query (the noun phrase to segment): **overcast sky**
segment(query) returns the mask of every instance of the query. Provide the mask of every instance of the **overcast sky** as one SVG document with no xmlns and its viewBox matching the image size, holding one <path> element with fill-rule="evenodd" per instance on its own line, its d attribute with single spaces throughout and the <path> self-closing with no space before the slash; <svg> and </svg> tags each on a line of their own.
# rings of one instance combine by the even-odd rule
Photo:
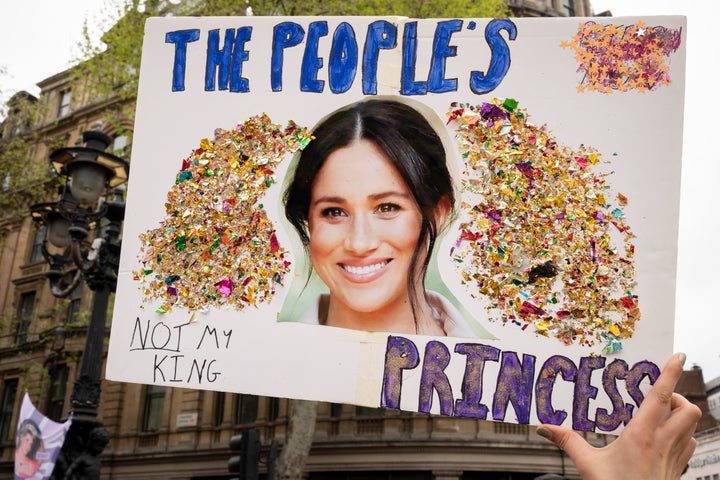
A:
<svg viewBox="0 0 720 480">
<path fill-rule="evenodd" d="M 714 299 L 720 299 L 720 220 L 717 180 L 720 176 L 720 161 L 717 147 L 710 144 L 719 137 L 715 129 L 715 109 L 720 106 L 714 73 L 720 70 L 720 57 L 715 49 L 718 45 L 711 22 L 720 17 L 720 0 L 591 0 L 595 13 L 610 9 L 614 16 L 631 15 L 688 15 L 687 44 L 687 76 L 677 294 L 675 350 L 688 353 L 688 367 L 696 363 L 703 368 L 705 381 L 720 376 L 720 308 L 716 310 Z M 11 94 L 23 89 L 37 95 L 36 83 L 66 69 L 78 55 L 77 44 L 81 39 L 83 23 L 87 18 L 93 26 L 108 12 L 108 0 L 34 0 L 6 1 L 0 7 L 0 66 L 7 68 L 7 74 L 0 76 L 0 100 L 5 101 Z"/>
</svg>

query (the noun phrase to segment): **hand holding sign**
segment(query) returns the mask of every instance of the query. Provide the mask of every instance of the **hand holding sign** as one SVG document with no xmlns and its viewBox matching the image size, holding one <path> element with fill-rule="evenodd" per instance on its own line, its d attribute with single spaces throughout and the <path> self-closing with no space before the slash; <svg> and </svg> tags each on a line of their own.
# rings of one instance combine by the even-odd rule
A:
<svg viewBox="0 0 720 480">
<path fill-rule="evenodd" d="M 682 373 L 685 354 L 677 354 L 669 360 L 632 421 L 616 441 L 603 448 L 591 447 L 582 437 L 565 427 L 545 425 L 538 428 L 537 433 L 549 439 L 568 453 L 575 463 L 584 480 L 597 480 L 623 478 L 664 479 L 676 479 L 680 477 L 696 446 L 696 441 L 692 436 L 701 414 L 700 409 L 685 398 L 673 391 Z"/>
</svg>

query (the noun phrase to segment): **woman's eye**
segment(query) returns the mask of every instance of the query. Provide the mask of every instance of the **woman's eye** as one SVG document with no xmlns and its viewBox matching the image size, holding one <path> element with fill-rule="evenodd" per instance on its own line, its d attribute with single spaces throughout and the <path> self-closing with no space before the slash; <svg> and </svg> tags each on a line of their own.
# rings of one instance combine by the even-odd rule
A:
<svg viewBox="0 0 720 480">
<path fill-rule="evenodd" d="M 341 208 L 333 207 L 330 207 L 326 208 L 321 211 L 321 215 L 324 217 L 339 217 L 344 215 L 344 213 Z"/>
<path fill-rule="evenodd" d="M 399 205 L 391 203 L 385 203 L 380 205 L 377 209 L 379 213 L 393 213 L 398 211 L 402 209 Z"/>
</svg>

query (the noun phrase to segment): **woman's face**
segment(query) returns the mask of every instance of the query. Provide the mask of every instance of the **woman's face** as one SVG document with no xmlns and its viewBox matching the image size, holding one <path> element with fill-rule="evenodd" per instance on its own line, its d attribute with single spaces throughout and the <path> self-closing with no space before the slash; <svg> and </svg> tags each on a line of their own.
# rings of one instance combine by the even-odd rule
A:
<svg viewBox="0 0 720 480">
<path fill-rule="evenodd" d="M 333 152 L 327 159 L 314 180 L 309 211 L 309 248 L 313 267 L 331 291 L 331 305 L 348 311 L 365 313 L 389 311 L 400 302 L 408 302 L 407 277 L 422 222 L 422 216 L 412 194 L 400 175 L 380 149 L 368 140 L 361 140 Z"/>
<path fill-rule="evenodd" d="M 20 451 L 26 456 L 30 451 L 34 440 L 34 436 L 28 432 L 21 436 L 20 447 Z"/>
</svg>

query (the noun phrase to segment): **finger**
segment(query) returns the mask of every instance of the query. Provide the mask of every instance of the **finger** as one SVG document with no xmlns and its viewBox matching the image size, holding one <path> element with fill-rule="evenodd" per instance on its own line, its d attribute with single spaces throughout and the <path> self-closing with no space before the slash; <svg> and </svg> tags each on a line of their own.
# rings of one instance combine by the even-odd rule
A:
<svg viewBox="0 0 720 480">
<path fill-rule="evenodd" d="M 688 441 L 686 446 L 678 461 L 678 462 L 683 468 L 689 461 L 693 455 L 697 445 L 697 442 L 695 438 L 691 437 Z"/>
<path fill-rule="evenodd" d="M 674 354 L 665 365 L 660 376 L 659 376 L 643 401 L 635 417 L 643 419 L 640 423 L 648 422 L 652 424 L 659 424 L 669 413 L 670 409 L 670 405 L 675 387 L 683 371 L 683 365 L 685 358 L 685 354 Z"/>
<path fill-rule="evenodd" d="M 676 452 L 673 456 L 675 459 L 673 463 L 670 467 L 670 478 L 680 478 L 685 471 L 689 467 L 688 463 L 694 453 L 697 443 L 697 442 L 694 438 L 690 438 L 683 446 L 682 451 Z"/>
<path fill-rule="evenodd" d="M 668 432 L 675 432 L 676 436 L 685 435 L 688 437 L 692 436 L 702 415 L 701 409 L 679 394 L 673 393 L 670 404 L 671 412 L 669 417 L 662 427 Z"/>
<path fill-rule="evenodd" d="M 671 400 L 671 411 L 672 411 L 684 408 L 689 404 L 691 404 L 687 398 L 682 395 L 678 393 L 673 393 Z"/>
<path fill-rule="evenodd" d="M 698 406 L 691 402 L 685 397 L 678 393 L 673 393 L 670 404 L 671 408 L 671 413 L 679 413 L 694 417 L 697 422 L 702 417 L 702 412 Z"/>
<path fill-rule="evenodd" d="M 551 425 L 542 425 L 537 428 L 536 433 L 541 436 L 551 441 L 568 454 L 574 461 L 589 453 L 594 447 L 590 446 L 578 433 L 566 427 Z"/>
</svg>

